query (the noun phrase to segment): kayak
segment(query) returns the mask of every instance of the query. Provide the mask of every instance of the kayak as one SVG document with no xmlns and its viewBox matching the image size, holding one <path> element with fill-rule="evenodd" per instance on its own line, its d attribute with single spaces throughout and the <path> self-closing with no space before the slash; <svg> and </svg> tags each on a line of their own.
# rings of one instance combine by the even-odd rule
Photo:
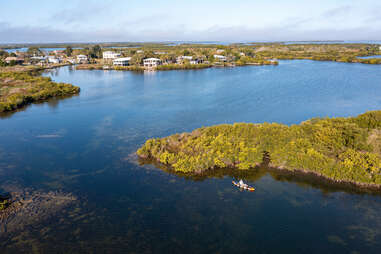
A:
<svg viewBox="0 0 381 254">
<path fill-rule="evenodd" d="M 234 181 L 232 181 L 233 185 L 234 185 L 239 188 L 250 191 L 255 191 L 255 188 L 247 185 L 248 186 L 243 186 L 238 183 Z"/>
</svg>

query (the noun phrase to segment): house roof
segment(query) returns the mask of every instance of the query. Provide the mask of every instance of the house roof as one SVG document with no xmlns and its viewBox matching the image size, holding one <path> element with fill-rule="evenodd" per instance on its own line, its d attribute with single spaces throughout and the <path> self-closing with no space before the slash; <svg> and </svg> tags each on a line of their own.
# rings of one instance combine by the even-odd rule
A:
<svg viewBox="0 0 381 254">
<path fill-rule="evenodd" d="M 24 59 L 17 57 L 8 57 L 4 59 L 6 60 L 4 61 L 19 61 L 24 60 Z"/>
<path fill-rule="evenodd" d="M 115 61 L 130 61 L 131 59 L 131 57 L 123 57 L 125 58 L 119 58 L 113 60 Z"/>
<path fill-rule="evenodd" d="M 160 59 L 156 58 L 146 58 L 148 59 L 144 59 L 144 61 L 160 61 Z"/>
<path fill-rule="evenodd" d="M 191 56 L 179 56 L 178 58 L 191 60 L 192 59 L 194 58 Z"/>
</svg>

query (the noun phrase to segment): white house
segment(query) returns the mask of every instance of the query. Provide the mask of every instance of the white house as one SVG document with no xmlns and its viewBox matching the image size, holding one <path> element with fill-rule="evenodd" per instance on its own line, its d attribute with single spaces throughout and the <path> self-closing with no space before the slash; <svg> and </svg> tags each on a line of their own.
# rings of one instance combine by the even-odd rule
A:
<svg viewBox="0 0 381 254">
<path fill-rule="evenodd" d="M 112 60 L 120 57 L 121 55 L 121 53 L 119 53 L 111 51 L 107 51 L 103 52 L 103 59 L 108 60 Z"/>
<path fill-rule="evenodd" d="M 48 62 L 50 63 L 57 64 L 61 63 L 61 59 L 54 56 L 48 56 Z"/>
<path fill-rule="evenodd" d="M 77 55 L 77 63 L 87 63 L 88 61 L 88 57 L 85 55 Z"/>
<path fill-rule="evenodd" d="M 144 66 L 145 67 L 158 67 L 156 66 L 161 65 L 162 61 L 160 59 L 156 58 L 148 58 L 143 60 Z"/>
<path fill-rule="evenodd" d="M 184 63 L 185 60 L 190 61 L 194 58 L 191 56 L 178 56 L 176 60 L 177 64 L 181 64 Z"/>
<path fill-rule="evenodd" d="M 223 62 L 226 62 L 227 60 L 227 58 L 225 56 L 221 55 L 214 55 L 215 60 Z"/>
<path fill-rule="evenodd" d="M 132 57 L 126 57 L 124 58 L 118 58 L 113 60 L 113 65 L 118 66 L 128 66 L 130 62 L 131 58 Z"/>
<path fill-rule="evenodd" d="M 196 59 L 192 59 L 190 62 L 190 64 L 193 64 L 191 65 L 196 64 L 202 64 L 204 61 L 204 59 L 200 58 L 194 58 Z"/>
<path fill-rule="evenodd" d="M 5 60 L 5 62 L 9 64 L 9 63 L 14 62 L 17 64 L 20 64 L 24 62 L 24 59 L 23 59 L 19 57 L 7 57 Z"/>
</svg>

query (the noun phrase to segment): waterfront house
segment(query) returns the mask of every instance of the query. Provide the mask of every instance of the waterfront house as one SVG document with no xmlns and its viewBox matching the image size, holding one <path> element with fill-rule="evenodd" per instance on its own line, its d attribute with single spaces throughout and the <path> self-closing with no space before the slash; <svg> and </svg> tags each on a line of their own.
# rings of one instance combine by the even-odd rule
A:
<svg viewBox="0 0 381 254">
<path fill-rule="evenodd" d="M 111 51 L 106 51 L 104 52 L 103 53 L 103 59 L 106 60 L 113 60 L 117 58 L 120 58 L 121 54 L 122 53 L 119 53 Z"/>
<path fill-rule="evenodd" d="M 195 64 L 202 64 L 204 61 L 204 59 L 200 58 L 194 58 L 196 59 L 192 59 L 190 62 L 190 64 L 194 65 Z"/>
<path fill-rule="evenodd" d="M 160 59 L 156 58 L 148 58 L 143 60 L 144 66 L 145 67 L 151 68 L 152 67 L 157 67 L 157 66 L 162 64 L 162 61 Z"/>
<path fill-rule="evenodd" d="M 192 61 L 193 57 L 191 56 L 178 56 L 176 60 L 177 64 L 182 64 L 186 61 L 190 61 L 188 62 Z"/>
<path fill-rule="evenodd" d="M 30 62 L 33 63 L 45 63 L 47 59 L 47 57 L 43 56 L 34 56 L 30 57 Z"/>
<path fill-rule="evenodd" d="M 85 55 L 77 55 L 77 63 L 81 64 L 85 63 L 88 63 L 88 57 Z"/>
<path fill-rule="evenodd" d="M 53 56 L 48 56 L 48 63 L 58 64 L 61 63 L 61 59 L 57 57 Z"/>
<path fill-rule="evenodd" d="M 118 58 L 113 60 L 113 65 L 116 66 L 128 66 L 130 62 L 131 58 L 132 57 L 126 57 L 124 58 Z"/>
<path fill-rule="evenodd" d="M 227 58 L 225 56 L 221 55 L 214 55 L 215 60 L 221 62 L 226 62 L 227 60 Z"/>
<path fill-rule="evenodd" d="M 24 59 L 19 57 L 7 57 L 6 59 L 5 57 L 5 62 L 9 64 L 13 62 L 13 63 L 18 64 L 22 64 L 24 61 Z"/>
</svg>

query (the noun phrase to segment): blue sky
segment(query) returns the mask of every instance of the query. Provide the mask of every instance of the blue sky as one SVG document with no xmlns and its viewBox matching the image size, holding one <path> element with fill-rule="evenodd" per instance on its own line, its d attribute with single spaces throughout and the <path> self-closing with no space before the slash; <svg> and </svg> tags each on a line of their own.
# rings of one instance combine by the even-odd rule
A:
<svg viewBox="0 0 381 254">
<path fill-rule="evenodd" d="M 271 41 L 294 40 L 381 40 L 381 0 L 321 0 L 317 1 L 303 0 L 203 0 L 54 0 L 0 0 L 0 43 L 49 42 L 125 41 Z"/>
</svg>

